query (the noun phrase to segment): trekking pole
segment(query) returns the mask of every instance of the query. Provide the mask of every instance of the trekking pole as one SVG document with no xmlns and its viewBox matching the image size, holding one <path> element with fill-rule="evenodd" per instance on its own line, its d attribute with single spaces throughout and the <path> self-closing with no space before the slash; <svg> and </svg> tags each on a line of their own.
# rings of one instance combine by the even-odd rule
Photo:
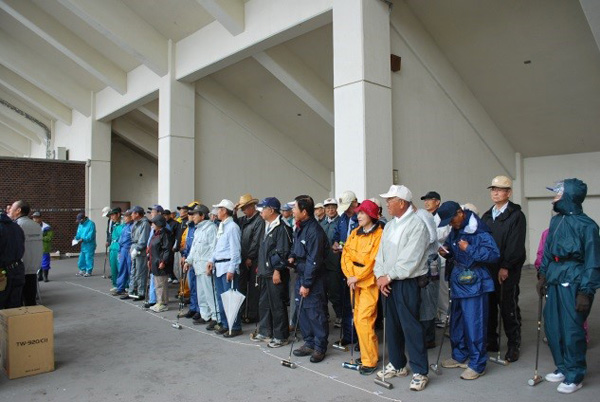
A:
<svg viewBox="0 0 600 402">
<path fill-rule="evenodd" d="M 349 288 L 350 294 L 352 312 L 351 327 L 352 328 L 351 333 L 351 345 L 350 354 L 351 356 L 350 363 L 346 362 L 342 363 L 342 367 L 345 368 L 358 371 L 362 365 L 355 363 L 354 356 L 354 317 L 355 293 L 355 291 L 351 288 Z"/>
<path fill-rule="evenodd" d="M 452 300 L 453 299 L 449 298 L 449 303 L 446 315 L 444 322 L 444 325 L 441 338 L 440 345 L 438 352 L 437 359 L 435 364 L 431 364 L 430 367 L 434 373 L 438 375 L 442 375 L 442 371 L 439 366 L 443 344 L 445 339 L 445 333 L 449 325 L 451 310 Z"/>
<path fill-rule="evenodd" d="M 537 333 L 536 354 L 535 362 L 534 375 L 531 379 L 528 380 L 528 385 L 533 386 L 538 384 L 544 380 L 538 373 L 539 352 L 540 348 L 541 332 L 542 310 L 543 298 L 545 297 L 542 295 L 540 295 L 538 305 Z"/>
<path fill-rule="evenodd" d="M 385 361 L 386 341 L 386 326 L 387 304 L 387 298 L 385 295 L 381 295 L 384 297 L 383 302 L 384 307 L 383 312 L 383 345 L 382 368 L 382 379 L 380 380 L 377 378 L 374 380 L 375 384 L 379 385 L 388 389 L 392 389 L 394 385 L 386 381 L 386 365 Z"/>
<path fill-rule="evenodd" d="M 294 344 L 296 340 L 297 331 L 299 324 L 299 316 L 302 309 L 302 305 L 304 298 L 305 297 L 300 296 L 300 301 L 296 315 L 296 325 L 294 331 L 294 337 L 293 337 L 290 349 L 290 353 L 288 358 L 286 361 L 285 359 L 281 361 L 281 365 L 293 369 L 297 368 L 297 364 L 291 361 Z"/>
<path fill-rule="evenodd" d="M 103 273 L 102 278 L 106 278 L 106 267 L 107 261 L 108 247 L 105 247 L 105 255 L 103 267 Z"/>
<path fill-rule="evenodd" d="M 498 348 L 497 357 L 489 357 L 489 360 L 497 364 L 505 366 L 509 364 L 506 360 L 501 359 L 501 348 L 502 342 L 501 344 L 502 334 L 502 315 L 503 289 L 504 284 L 500 284 L 500 299 L 498 311 L 498 326 L 499 330 L 498 337 Z"/>
</svg>

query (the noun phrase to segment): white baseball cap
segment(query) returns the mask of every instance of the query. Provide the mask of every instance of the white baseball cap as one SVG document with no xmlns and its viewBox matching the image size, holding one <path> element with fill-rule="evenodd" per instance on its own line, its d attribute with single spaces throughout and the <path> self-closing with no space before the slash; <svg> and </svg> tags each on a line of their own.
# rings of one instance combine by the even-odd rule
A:
<svg viewBox="0 0 600 402">
<path fill-rule="evenodd" d="M 387 193 L 383 194 L 380 194 L 380 197 L 385 198 L 392 198 L 397 197 L 404 200 L 408 202 L 412 202 L 412 193 L 406 186 L 402 185 L 391 185 Z"/>
<path fill-rule="evenodd" d="M 320 208 L 324 208 L 324 204 L 322 203 L 317 203 L 316 205 L 315 203 L 314 209 Z"/>
<path fill-rule="evenodd" d="M 338 203 L 337 200 L 333 198 L 329 198 L 325 200 L 324 199 L 323 204 L 324 206 L 331 205 L 336 205 L 337 207 Z"/>
<path fill-rule="evenodd" d="M 230 200 L 226 199 L 223 199 L 219 204 L 213 205 L 211 206 L 214 208 L 220 208 L 222 207 L 228 209 L 229 211 L 233 211 L 235 207 L 234 203 Z"/>
</svg>

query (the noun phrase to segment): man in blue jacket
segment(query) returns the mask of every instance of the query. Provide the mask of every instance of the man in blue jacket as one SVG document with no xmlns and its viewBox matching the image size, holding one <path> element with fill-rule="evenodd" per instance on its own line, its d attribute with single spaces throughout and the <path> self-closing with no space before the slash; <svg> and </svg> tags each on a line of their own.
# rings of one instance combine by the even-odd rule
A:
<svg viewBox="0 0 600 402">
<path fill-rule="evenodd" d="M 305 195 L 296 197 L 293 209 L 294 217 L 299 226 L 294 232 L 294 240 L 289 260 L 290 264 L 295 264 L 298 273 L 295 286 L 295 296 L 299 305 L 301 296 L 303 300 L 299 315 L 299 323 L 304 341 L 304 345 L 293 352 L 295 356 L 311 356 L 310 361 L 314 363 L 320 362 L 324 359 L 328 343 L 329 328 L 327 316 L 327 302 L 324 278 L 324 269 L 325 249 L 328 245 L 326 234 L 314 217 L 314 202 L 312 198 Z"/>
<path fill-rule="evenodd" d="M 452 357 L 441 362 L 443 368 L 464 368 L 461 378 L 465 380 L 475 380 L 484 374 L 487 360 L 486 339 L 489 293 L 494 291 L 494 283 L 485 264 L 494 263 L 499 259 L 500 253 L 488 227 L 471 211 L 462 209 L 459 204 L 453 201 L 446 201 L 440 207 L 437 213 L 441 220 L 438 227 L 443 227 L 450 224 L 452 229 L 439 253 L 445 258 L 453 258 L 454 264 L 449 283 L 452 301 L 450 329 L 450 336 L 452 348 Z"/>
<path fill-rule="evenodd" d="M 582 204 L 587 194 L 587 185 L 579 179 L 567 179 L 550 189 L 557 194 L 553 202 L 553 208 L 558 214 L 552 218 L 539 272 L 538 291 L 542 297 L 547 287 L 547 297 L 544 312 L 545 331 L 549 346 L 557 369 L 544 377 L 551 382 L 560 382 L 557 391 L 566 394 L 574 392 L 581 388 L 586 371 L 586 356 L 587 344 L 583 327 L 590 311 L 596 289 L 600 288 L 600 241 L 598 225 L 583 212 Z"/>
</svg>

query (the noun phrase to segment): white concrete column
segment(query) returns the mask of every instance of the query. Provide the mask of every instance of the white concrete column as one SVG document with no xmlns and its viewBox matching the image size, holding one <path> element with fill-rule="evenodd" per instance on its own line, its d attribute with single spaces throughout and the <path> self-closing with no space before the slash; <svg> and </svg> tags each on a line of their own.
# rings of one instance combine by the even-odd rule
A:
<svg viewBox="0 0 600 402">
<path fill-rule="evenodd" d="M 389 8 L 384 2 L 376 0 L 334 0 L 333 13 L 335 143 L 335 193 L 337 197 L 344 190 L 353 190 L 361 201 L 386 190 L 392 182 L 392 126 L 390 52 L 390 33 Z"/>
<path fill-rule="evenodd" d="M 106 238 L 106 218 L 102 216 L 102 209 L 106 206 L 111 206 L 111 123 L 96 121 L 95 110 L 95 98 L 92 94 L 92 114 L 89 118 L 85 118 L 85 123 L 89 136 L 88 148 L 89 156 L 87 167 L 87 189 L 86 212 L 88 216 L 96 225 L 97 252 L 104 252 L 104 246 Z"/>
<path fill-rule="evenodd" d="M 173 208 L 184 203 L 188 203 L 195 198 L 194 183 L 195 164 L 194 159 L 194 132 L 195 96 L 193 84 L 179 82 L 175 78 L 175 45 L 169 40 L 169 72 L 161 80 L 159 91 L 158 190 L 158 203 L 165 208 Z"/>
</svg>

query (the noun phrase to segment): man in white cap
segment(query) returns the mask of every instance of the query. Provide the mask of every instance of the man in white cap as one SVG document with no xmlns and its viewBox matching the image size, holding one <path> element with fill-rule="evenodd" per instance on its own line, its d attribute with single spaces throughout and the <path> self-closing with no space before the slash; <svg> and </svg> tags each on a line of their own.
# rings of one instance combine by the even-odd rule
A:
<svg viewBox="0 0 600 402">
<path fill-rule="evenodd" d="M 342 321 L 342 293 L 344 277 L 341 269 L 341 265 L 340 261 L 341 253 L 334 253 L 331 247 L 336 226 L 340 218 L 337 212 L 338 204 L 336 198 L 329 198 L 323 201 L 325 212 L 325 218 L 320 223 L 327 236 L 329 246 L 326 251 L 325 264 L 325 276 L 328 301 L 332 304 L 336 316 L 334 327 L 340 328 Z"/>
<path fill-rule="evenodd" d="M 347 190 L 342 193 L 338 200 L 338 210 L 340 217 L 335 228 L 332 240 L 332 252 L 341 254 L 345 241 L 350 234 L 358 225 L 358 219 L 355 210 L 359 204 L 356 196 L 353 191 Z M 352 310 L 349 289 L 346 283 L 346 279 L 342 274 L 342 288 L 341 292 L 342 302 L 342 339 L 336 342 L 344 346 L 350 343 L 352 338 L 358 339 L 352 322 Z"/>
<path fill-rule="evenodd" d="M 315 204 L 315 218 L 319 224 L 320 223 L 325 219 L 325 211 L 324 204 L 322 203 L 319 203 Z"/>
<path fill-rule="evenodd" d="M 521 339 L 521 316 L 518 301 L 521 270 L 526 258 L 525 242 L 526 238 L 526 219 L 519 205 L 508 200 L 512 194 L 512 180 L 505 176 L 496 176 L 488 188 L 494 206 L 484 213 L 481 219 L 491 230 L 494 239 L 500 251 L 500 258 L 497 263 L 487 265 L 495 285 L 495 292 L 490 293 L 488 329 L 487 334 L 487 351 L 499 351 L 497 327 L 498 309 L 499 307 L 507 339 L 508 349 L 505 355 L 505 361 L 514 362 L 519 359 Z"/>
<path fill-rule="evenodd" d="M 388 346 L 390 361 L 385 370 L 385 378 L 408 375 L 407 365 L 409 361 L 413 374 L 410 386 L 411 390 L 420 391 L 424 389 L 428 381 L 428 360 L 423 327 L 419 320 L 420 296 L 419 277 L 427 274 L 427 256 L 426 252 L 430 239 L 429 232 L 425 224 L 415 213 L 412 207 L 412 192 L 404 185 L 392 185 L 387 193 L 379 195 L 386 200 L 388 212 L 392 218 L 385 226 L 376 260 L 374 271 L 379 289 L 385 298 L 383 302 L 386 313 L 386 336 L 390 339 Z M 383 370 L 376 374 L 381 378 L 384 374 Z M 405 353 L 405 345 L 409 356 L 408 362 Z"/>
<path fill-rule="evenodd" d="M 232 287 L 238 289 L 239 267 L 241 260 L 241 231 L 239 227 L 233 220 L 233 213 L 235 205 L 231 200 L 224 199 L 218 204 L 212 207 L 218 209 L 217 213 L 220 223 L 217 232 L 217 241 L 213 257 L 207 264 L 207 274 L 211 276 L 214 269 L 215 273 L 215 285 L 219 307 L 220 317 L 220 323 L 214 327 L 215 332 L 222 334 L 227 338 L 237 336 L 242 334 L 240 315 L 241 311 L 238 313 L 230 333 L 224 307 L 220 295 Z"/>
</svg>

